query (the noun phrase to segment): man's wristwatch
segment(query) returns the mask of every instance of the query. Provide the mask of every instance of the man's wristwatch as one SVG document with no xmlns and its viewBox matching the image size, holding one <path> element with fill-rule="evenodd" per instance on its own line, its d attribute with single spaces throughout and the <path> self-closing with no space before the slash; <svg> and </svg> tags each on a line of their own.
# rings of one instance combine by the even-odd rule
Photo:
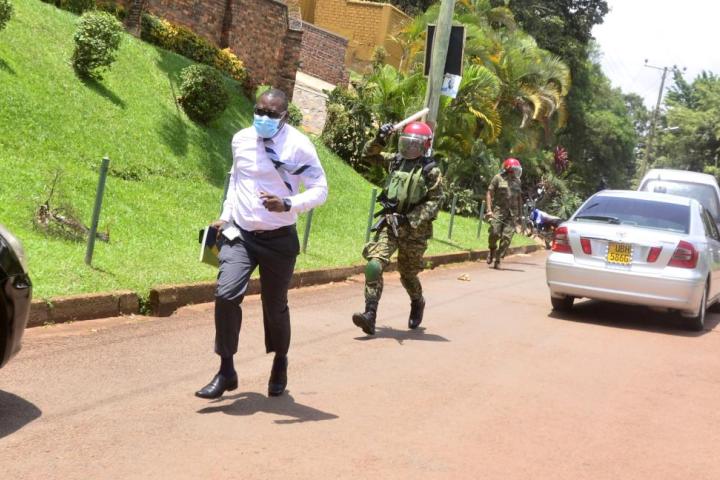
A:
<svg viewBox="0 0 720 480">
<path fill-rule="evenodd" d="M 292 206 L 291 200 L 288 198 L 283 198 L 284 210 L 286 212 L 290 211 L 290 210 Z"/>
</svg>

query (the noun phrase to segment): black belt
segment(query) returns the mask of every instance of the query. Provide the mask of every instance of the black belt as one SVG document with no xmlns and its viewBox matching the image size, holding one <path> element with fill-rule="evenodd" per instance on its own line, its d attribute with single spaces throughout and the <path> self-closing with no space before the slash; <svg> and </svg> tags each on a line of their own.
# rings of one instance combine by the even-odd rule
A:
<svg viewBox="0 0 720 480">
<path fill-rule="evenodd" d="M 269 239 L 282 237 L 287 236 L 295 232 L 295 224 L 291 225 L 285 226 L 275 229 L 271 230 L 264 230 L 244 231 L 253 236 L 257 238 L 264 239 Z"/>
</svg>

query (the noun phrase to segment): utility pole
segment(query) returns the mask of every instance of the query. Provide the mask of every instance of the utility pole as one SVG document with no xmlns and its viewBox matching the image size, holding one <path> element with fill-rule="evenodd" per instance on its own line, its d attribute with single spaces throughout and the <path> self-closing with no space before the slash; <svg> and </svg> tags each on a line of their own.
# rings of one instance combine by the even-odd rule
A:
<svg viewBox="0 0 720 480">
<path fill-rule="evenodd" d="M 659 114 L 667 73 L 669 69 L 668 67 L 661 67 L 648 64 L 646 59 L 645 62 L 645 67 L 663 71 L 662 77 L 655 110 L 654 110 L 651 122 L 650 129 L 646 143 L 646 150 L 641 169 L 640 178 L 643 177 L 647 168 L 652 165 L 652 151 L 653 143 L 656 131 L 656 125 Z M 677 66 L 673 66 L 672 69 L 676 70 Z"/>
<path fill-rule="evenodd" d="M 429 112 L 426 119 L 434 130 L 437 120 L 441 91 L 451 32 L 455 2 L 455 0 L 442 0 L 433 40 L 431 63 L 428 78 L 425 101 L 425 107 L 429 108 Z"/>
</svg>

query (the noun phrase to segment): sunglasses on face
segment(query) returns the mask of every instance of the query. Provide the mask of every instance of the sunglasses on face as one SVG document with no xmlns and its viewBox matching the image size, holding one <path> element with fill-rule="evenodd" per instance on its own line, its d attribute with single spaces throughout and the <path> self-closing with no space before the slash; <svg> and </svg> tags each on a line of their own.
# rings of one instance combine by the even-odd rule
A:
<svg viewBox="0 0 720 480">
<path fill-rule="evenodd" d="M 284 111 L 282 112 L 277 112 L 270 110 L 264 109 L 257 107 L 255 107 L 254 112 L 256 115 L 261 116 L 266 116 L 269 118 L 274 119 L 278 119 L 282 117 L 285 113 Z"/>
</svg>

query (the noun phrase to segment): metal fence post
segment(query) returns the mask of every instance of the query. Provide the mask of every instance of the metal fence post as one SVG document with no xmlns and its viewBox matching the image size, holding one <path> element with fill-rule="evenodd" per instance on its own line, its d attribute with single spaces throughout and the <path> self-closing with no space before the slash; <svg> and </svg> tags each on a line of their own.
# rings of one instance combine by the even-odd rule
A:
<svg viewBox="0 0 720 480">
<path fill-rule="evenodd" d="M 365 243 L 369 243 L 371 228 L 373 223 L 373 219 L 376 200 L 377 194 L 377 189 L 373 188 L 372 192 L 370 205 L 367 225 L 365 239 Z"/>
<path fill-rule="evenodd" d="M 313 213 L 315 209 L 311 209 L 308 213 L 306 220 L 305 230 L 304 231 L 303 240 L 302 253 L 305 253 L 307 248 L 307 244 L 309 239 L 309 235 L 311 227 Z"/>
<path fill-rule="evenodd" d="M 451 215 L 450 222 L 449 226 L 448 239 L 451 239 L 454 222 L 454 218 L 456 209 L 457 196 L 455 195 L 454 194 L 451 206 Z"/>
<path fill-rule="evenodd" d="M 85 262 L 87 265 L 91 265 L 94 249 L 95 240 L 97 232 L 105 185 L 110 159 L 106 156 L 102 160 L 94 207 L 92 220 L 85 257 Z"/>
<path fill-rule="evenodd" d="M 477 233 L 476 238 L 480 238 L 481 233 L 481 229 L 484 217 L 485 211 L 485 203 L 484 199 L 481 203 Z"/>
</svg>

